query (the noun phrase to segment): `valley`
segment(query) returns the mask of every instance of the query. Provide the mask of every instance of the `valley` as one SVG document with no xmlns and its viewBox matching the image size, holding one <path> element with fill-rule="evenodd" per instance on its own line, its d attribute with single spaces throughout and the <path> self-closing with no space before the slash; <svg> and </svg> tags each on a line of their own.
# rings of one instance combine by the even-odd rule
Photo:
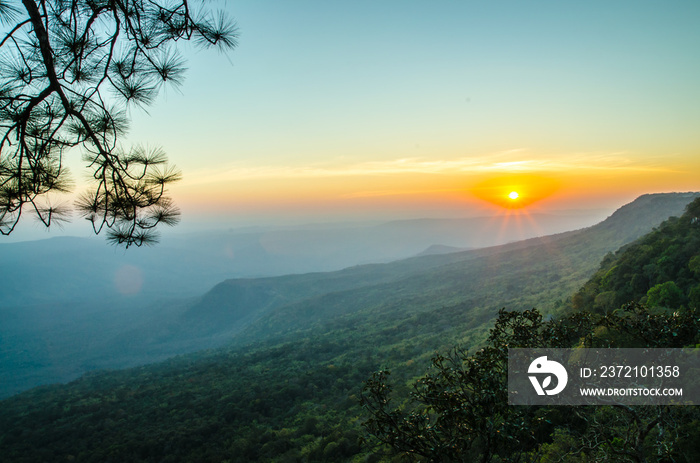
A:
<svg viewBox="0 0 700 463">
<path fill-rule="evenodd" d="M 299 461 L 346 461 L 381 458 L 361 444 L 363 412 L 359 405 L 362 384 L 376 369 L 391 368 L 397 396 L 408 397 L 411 381 L 425 373 L 434 354 L 458 346 L 471 350 L 483 344 L 500 308 L 519 311 L 535 307 L 552 318 L 570 312 L 573 294 L 594 274 L 604 256 L 644 235 L 672 215 L 679 216 L 696 194 L 644 195 L 590 228 L 475 250 L 415 257 L 385 264 L 359 265 L 339 271 L 224 281 L 202 296 L 183 303 L 168 322 L 156 321 L 122 333 L 101 346 L 107 352 L 119 349 L 123 359 L 136 358 L 144 352 L 175 353 L 181 344 L 210 349 L 171 358 L 161 363 L 110 372 L 93 372 L 67 385 L 42 386 L 0 402 L 5 421 L 0 446 L 11 450 L 15 462 L 75 458 L 81 461 L 131 460 L 152 462 L 166 454 L 171 461 Z M 32 442 L 56 442 L 50 446 L 33 446 Z"/>
</svg>

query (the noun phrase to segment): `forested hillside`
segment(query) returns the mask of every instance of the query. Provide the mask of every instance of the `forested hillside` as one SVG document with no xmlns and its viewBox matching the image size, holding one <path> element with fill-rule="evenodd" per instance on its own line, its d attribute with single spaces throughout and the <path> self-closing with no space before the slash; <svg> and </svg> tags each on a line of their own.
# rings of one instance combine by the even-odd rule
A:
<svg viewBox="0 0 700 463">
<path fill-rule="evenodd" d="M 388 370 L 377 373 L 365 385 L 363 403 L 372 415 L 366 423 L 367 430 L 394 454 L 430 461 L 588 462 L 593 461 L 638 462 L 696 462 L 700 456 L 698 440 L 700 413 L 697 406 L 615 405 L 578 407 L 566 406 L 509 406 L 507 394 L 508 348 L 556 347 L 621 348 L 697 347 L 700 340 L 700 308 L 696 297 L 700 287 L 700 222 L 700 199 L 695 199 L 680 218 L 671 218 L 654 231 L 603 260 L 601 268 L 574 297 L 576 311 L 546 322 L 539 311 L 502 312 L 491 331 L 485 348 L 472 353 L 456 349 L 451 355 L 436 355 L 430 372 L 414 383 L 412 394 L 393 394 Z"/>
<path fill-rule="evenodd" d="M 322 272 L 263 278 L 232 279 L 222 282 L 187 307 L 180 318 L 156 318 L 149 324 L 139 325 L 117 337 L 103 340 L 100 357 L 90 359 L 91 364 L 106 365 L 109 352 L 118 352 L 123 362 L 136 362 L 148 355 L 180 354 L 186 348 L 210 348 L 227 343 L 243 347 L 251 343 L 276 342 L 357 325 L 372 327 L 364 336 L 370 336 L 375 326 L 412 326 L 411 333 L 425 339 L 429 352 L 457 343 L 472 342 L 472 336 L 484 337 L 482 323 L 493 318 L 501 306 L 519 309 L 539 307 L 551 314 L 569 306 L 568 299 L 598 267 L 602 256 L 639 237 L 672 215 L 680 215 L 695 194 L 646 194 L 618 210 L 603 222 L 589 228 L 482 249 L 439 255 L 421 256 L 385 264 L 360 265 L 334 272 Z M 482 321 L 475 325 L 465 323 L 472 316 Z M 385 345 L 380 336 L 377 345 Z"/>
<path fill-rule="evenodd" d="M 234 342 L 242 343 L 267 339 L 308 329 L 359 311 L 371 317 L 399 308 L 395 316 L 402 317 L 408 314 L 442 310 L 446 307 L 489 308 L 492 318 L 499 307 L 506 306 L 525 309 L 537 306 L 548 312 L 566 307 L 566 301 L 597 268 L 602 256 L 642 236 L 671 216 L 681 215 L 687 205 L 697 193 L 645 195 L 622 207 L 603 222 L 585 229 L 517 242 L 506 245 L 442 255 L 423 256 L 380 265 L 357 266 L 342 271 L 247 280 L 228 280 L 216 286 L 188 311 L 184 322 L 185 330 L 174 326 L 174 335 L 178 337 L 192 335 L 193 323 L 208 337 L 234 327 L 237 332 Z M 233 322 L 247 316 L 245 331 Z"/>
<path fill-rule="evenodd" d="M 686 212 L 679 218 L 671 218 L 649 234 L 613 254 L 607 255 L 601 264 L 600 268 L 591 279 L 573 298 L 574 309 L 604 312 L 616 309 L 625 302 L 636 301 L 644 302 L 651 307 L 661 306 L 665 307 L 700 306 L 700 200 L 696 200 L 687 206 Z"/>
<path fill-rule="evenodd" d="M 247 287 L 242 280 L 227 282 L 193 306 L 184 323 L 164 329 L 163 337 L 181 333 L 184 325 L 196 325 L 196 335 L 223 333 L 231 327 L 221 326 L 231 310 L 244 310 L 246 304 L 231 304 L 227 296 L 238 294 L 238 301 L 254 301 L 259 294 L 257 317 L 250 317 L 245 328 L 235 334 L 230 347 L 183 356 L 155 365 L 114 372 L 95 372 L 70 384 L 41 387 L 0 402 L 0 455 L 15 462 L 52 461 L 380 461 L 388 448 L 374 446 L 377 441 L 362 444 L 363 422 L 370 416 L 360 405 L 363 382 L 376 370 L 390 368 L 396 406 L 408 399 L 412 381 L 424 375 L 435 352 L 445 352 L 457 344 L 466 349 L 484 345 L 502 306 L 523 311 L 535 307 L 552 314 L 565 312 L 571 296 L 594 273 L 604 255 L 637 238 L 658 224 L 693 198 L 686 195 L 648 195 L 624 207 L 596 227 L 494 248 L 439 256 L 426 256 L 381 267 L 359 267 L 342 272 L 270 279 Z M 549 442 L 553 427 L 543 429 L 541 442 Z M 269 294 L 276 291 L 287 298 L 283 304 Z M 287 281 L 287 288 L 273 283 Z M 224 305 L 205 304 L 207 299 Z"/>
</svg>

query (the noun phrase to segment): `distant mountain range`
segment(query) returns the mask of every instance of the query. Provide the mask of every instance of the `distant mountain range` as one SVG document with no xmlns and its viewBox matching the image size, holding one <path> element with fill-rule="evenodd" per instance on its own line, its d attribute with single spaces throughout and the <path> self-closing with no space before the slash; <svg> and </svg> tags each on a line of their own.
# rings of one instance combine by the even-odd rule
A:
<svg viewBox="0 0 700 463">
<path fill-rule="evenodd" d="M 336 270 L 359 264 L 388 262 L 417 255 L 434 245 L 449 246 L 457 248 L 480 248 L 573 229 L 592 223 L 588 215 L 549 215 L 539 214 L 459 219 L 432 219 L 404 220 L 375 224 L 322 224 L 285 228 L 263 228 L 165 235 L 161 243 L 153 247 L 125 250 L 108 247 L 101 238 L 58 237 L 44 240 L 14 243 L 0 243 L 0 254 L 4 263 L 0 269 L 0 278 L 7 283 L 0 288 L 0 302 L 5 306 L 16 305 L 22 307 L 36 304 L 89 302 L 121 300 L 127 304 L 150 303 L 157 300 L 200 295 L 222 280 Z"/>
<path fill-rule="evenodd" d="M 2 325 L 0 331 L 0 397 L 42 383 L 69 380 L 96 368 L 120 368 L 160 360 L 170 356 L 231 343 L 236 345 L 292 338 L 302 333 L 328 329 L 343 319 L 362 324 L 384 317 L 401 320 L 436 311 L 468 310 L 483 322 L 490 319 L 497 308 L 506 305 L 512 308 L 536 306 L 554 312 L 565 307 L 567 298 L 594 272 L 602 256 L 646 233 L 671 215 L 679 215 L 696 194 L 643 195 L 594 227 L 463 252 L 443 244 L 414 257 L 384 264 L 354 265 L 343 270 L 252 278 L 236 278 L 221 282 L 202 295 L 193 297 L 194 287 L 213 277 L 247 250 L 265 245 L 269 256 L 298 253 L 292 266 L 301 270 L 303 249 L 329 230 L 264 233 L 259 231 L 243 236 L 226 234 L 193 240 L 202 250 L 172 244 L 133 255 L 107 248 L 100 242 L 65 238 L 0 246 L 5 264 L 0 272 L 8 283 L 0 292 Z M 414 256 L 435 238 L 486 231 L 491 238 L 464 242 L 488 242 L 503 224 L 490 219 L 402 221 L 355 230 L 355 245 L 375 233 L 375 248 L 389 241 L 410 241 L 403 251 Z M 354 236 L 348 229 L 333 230 L 315 257 L 333 254 L 329 243 Z M 126 267 L 124 287 L 143 285 L 137 294 L 120 293 L 114 279 Z M 220 257 L 222 247 L 232 236 L 238 239 L 229 254 L 233 261 Z M 201 270 L 198 283 L 188 287 L 184 280 Z M 354 253 L 356 261 L 367 258 L 360 252 Z M 203 271 L 208 261 L 215 270 Z M 244 260 L 254 266 L 255 258 Z"/>
<path fill-rule="evenodd" d="M 208 323 L 207 336 L 230 329 L 240 330 L 239 322 L 247 323 L 266 314 L 259 326 L 254 324 L 240 338 L 252 340 L 301 327 L 310 322 L 302 314 L 312 318 L 314 323 L 341 312 L 385 306 L 389 301 L 405 301 L 405 308 L 419 306 L 423 310 L 443 304 L 448 296 L 458 301 L 477 293 L 481 297 L 519 288 L 513 297 L 492 301 L 497 304 L 513 302 L 522 307 L 552 299 L 527 288 L 532 276 L 541 273 L 558 281 L 557 289 L 563 297 L 569 296 L 597 267 L 602 256 L 642 236 L 671 215 L 679 215 L 696 194 L 666 194 L 662 195 L 646 195 L 621 208 L 600 224 L 584 229 L 475 250 L 419 256 L 386 264 L 358 266 L 336 272 L 286 276 L 249 280 L 228 280 L 214 287 L 186 312 L 187 328 L 192 329 L 192 319 L 200 327 Z"/>
</svg>

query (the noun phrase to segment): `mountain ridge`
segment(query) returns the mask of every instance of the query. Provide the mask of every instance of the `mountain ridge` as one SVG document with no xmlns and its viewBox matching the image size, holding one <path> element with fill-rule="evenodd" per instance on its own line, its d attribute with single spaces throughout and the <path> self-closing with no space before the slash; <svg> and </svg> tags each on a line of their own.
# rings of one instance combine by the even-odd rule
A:
<svg viewBox="0 0 700 463">
<path fill-rule="evenodd" d="M 273 302 L 271 297 L 264 298 L 265 302 L 259 307 L 265 311 L 270 309 L 279 310 L 285 303 L 295 305 L 306 299 L 365 286 L 369 279 L 370 286 L 399 280 L 432 269 L 445 266 L 445 274 L 460 274 L 460 262 L 521 250 L 533 246 L 544 246 L 545 252 L 549 252 L 546 247 L 564 239 L 576 240 L 586 233 L 600 235 L 607 243 L 600 252 L 614 251 L 622 245 L 639 237 L 667 218 L 667 210 L 672 214 L 682 212 L 684 206 L 699 193 L 668 193 L 644 195 L 618 209 L 602 222 L 591 227 L 542 237 L 537 237 L 508 244 L 446 254 L 413 257 L 386 264 L 370 264 L 363 266 L 356 266 L 336 272 L 267 278 L 265 288 L 269 295 L 276 282 L 282 281 L 296 287 L 297 295 L 286 299 L 279 298 Z M 188 316 L 193 317 L 195 312 L 215 308 L 217 303 L 225 301 L 219 309 L 232 307 L 236 303 L 237 296 L 231 288 L 239 288 L 243 281 L 234 279 L 222 282 L 205 295 L 202 302 L 188 311 Z M 315 287 L 300 291 L 301 286 L 308 283 L 309 277 Z M 366 277 L 360 281 L 351 280 L 359 272 Z M 595 269 L 596 261 L 585 269 L 592 273 Z M 217 318 L 216 323 L 220 322 L 222 318 Z M 584 238 L 590 242 L 593 238 Z"/>
<path fill-rule="evenodd" d="M 427 256 L 435 266 L 422 274 L 410 271 L 423 262 L 421 258 L 396 263 L 403 275 L 393 281 L 389 278 L 392 266 L 374 267 L 376 273 L 383 271 L 388 281 L 308 297 L 272 310 L 237 336 L 239 341 L 225 347 L 184 355 L 153 365 L 112 372 L 94 372 L 66 385 L 44 386 L 0 401 L 0 453 L 16 462 L 77 460 L 84 461 L 291 461 L 351 461 L 367 457 L 371 450 L 361 447 L 359 423 L 364 419 L 358 402 L 363 380 L 379 368 L 391 368 L 398 395 L 408 397 L 410 380 L 424 374 L 432 354 L 459 346 L 466 349 L 479 348 L 499 308 L 521 309 L 545 305 L 552 312 L 567 310 L 567 288 L 581 286 L 614 242 L 632 240 L 637 231 L 625 216 L 630 210 L 591 230 L 579 230 L 491 249 L 468 252 L 461 256 Z M 665 197 L 655 203 L 666 214 L 685 199 Z M 310 274 L 289 277 L 291 281 L 319 276 Z M 647 209 L 641 218 L 653 221 L 654 215 Z M 265 338 L 255 337 L 262 330 L 272 330 Z M 31 443 L 45 442 L 40 449 Z"/>
</svg>

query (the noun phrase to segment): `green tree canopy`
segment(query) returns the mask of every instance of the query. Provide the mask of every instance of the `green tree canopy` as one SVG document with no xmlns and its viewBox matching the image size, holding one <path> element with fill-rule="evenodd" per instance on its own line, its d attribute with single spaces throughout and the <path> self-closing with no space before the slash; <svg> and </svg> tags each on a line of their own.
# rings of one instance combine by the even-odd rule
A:
<svg viewBox="0 0 700 463">
<path fill-rule="evenodd" d="M 630 462 L 695 462 L 697 455 L 696 435 L 700 416 L 695 407 L 629 406 L 576 407 L 568 406 L 509 406 L 507 398 L 507 351 L 509 347 L 674 347 L 695 346 L 700 336 L 700 321 L 697 310 L 665 311 L 653 310 L 633 302 L 605 316 L 588 312 L 575 313 L 557 320 L 545 321 L 538 311 L 513 312 L 501 311 L 484 348 L 472 353 L 456 350 L 452 355 L 437 355 L 429 372 L 413 384 L 413 390 L 409 397 L 397 397 L 392 391 L 388 371 L 381 371 L 366 381 L 362 401 L 370 417 L 365 423 L 366 430 L 393 454 L 406 456 L 415 461 L 516 462 L 605 461 Z"/>
<path fill-rule="evenodd" d="M 680 218 L 673 217 L 661 224 L 658 228 L 633 243 L 622 248 L 613 255 L 608 255 L 601 263 L 600 268 L 593 276 L 572 298 L 574 309 L 603 313 L 611 311 L 630 301 L 643 301 L 645 297 L 650 306 L 662 305 L 666 307 L 679 307 L 683 305 L 698 307 L 700 291 L 700 257 L 698 253 L 700 249 L 700 222 L 697 218 L 700 210 L 700 197 L 687 205 L 685 213 Z"/>
<path fill-rule="evenodd" d="M 649 289 L 647 293 L 647 304 L 651 307 L 661 306 L 664 307 L 678 307 L 683 302 L 684 298 L 683 293 L 673 281 L 667 281 L 669 282 L 660 283 Z"/>
</svg>

